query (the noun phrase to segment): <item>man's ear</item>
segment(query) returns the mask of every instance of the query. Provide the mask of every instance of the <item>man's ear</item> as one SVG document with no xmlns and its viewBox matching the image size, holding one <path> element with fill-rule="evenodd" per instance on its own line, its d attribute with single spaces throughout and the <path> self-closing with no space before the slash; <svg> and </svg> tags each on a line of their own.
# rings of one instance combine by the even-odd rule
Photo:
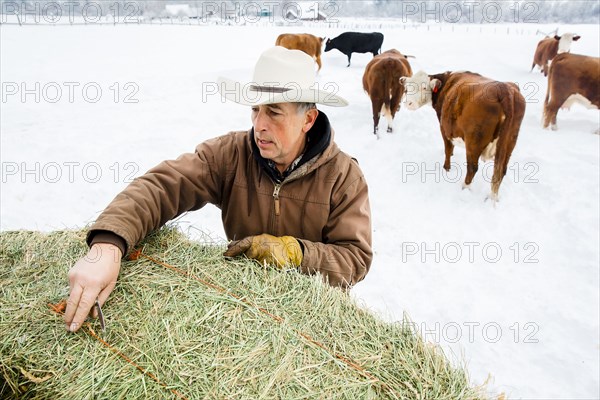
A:
<svg viewBox="0 0 600 400">
<path fill-rule="evenodd" d="M 303 129 L 304 132 L 308 132 L 311 129 L 315 122 L 317 118 L 319 111 L 315 108 L 313 108 L 308 110 L 305 114 Z"/>
</svg>

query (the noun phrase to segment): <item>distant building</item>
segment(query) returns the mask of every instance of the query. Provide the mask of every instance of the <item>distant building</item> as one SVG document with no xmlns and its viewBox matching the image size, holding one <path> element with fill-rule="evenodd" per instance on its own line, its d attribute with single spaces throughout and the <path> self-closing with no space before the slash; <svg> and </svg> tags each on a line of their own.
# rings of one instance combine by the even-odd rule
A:
<svg viewBox="0 0 600 400">
<path fill-rule="evenodd" d="M 240 17 L 240 12 L 239 7 L 234 7 L 236 8 L 226 8 L 221 11 L 222 16 L 226 19 L 229 20 L 238 20 Z"/>
<path fill-rule="evenodd" d="M 271 10 L 267 9 L 261 9 L 258 15 L 260 17 L 271 17 L 273 16 L 273 12 Z"/>
<path fill-rule="evenodd" d="M 309 3 L 303 2 L 293 3 L 293 6 L 289 6 L 285 14 L 285 19 L 288 20 L 316 21 L 325 21 L 327 18 L 326 14 L 321 11 L 319 3 L 315 2 Z"/>
<path fill-rule="evenodd" d="M 165 10 L 168 16 L 173 17 L 190 17 L 192 14 L 191 8 L 190 8 L 189 4 L 167 4 L 169 5 L 165 5 Z"/>
</svg>

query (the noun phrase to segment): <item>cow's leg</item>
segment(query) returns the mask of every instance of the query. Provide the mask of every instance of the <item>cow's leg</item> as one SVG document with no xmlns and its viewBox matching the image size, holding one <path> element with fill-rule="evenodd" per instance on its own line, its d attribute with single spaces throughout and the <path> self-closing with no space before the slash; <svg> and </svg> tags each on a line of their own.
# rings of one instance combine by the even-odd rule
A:
<svg viewBox="0 0 600 400">
<path fill-rule="evenodd" d="M 387 124 L 387 133 L 392 133 L 393 129 L 393 114 L 390 109 L 388 103 L 384 100 L 382 106 L 381 111 L 381 115 L 382 115 L 386 118 Z"/>
<path fill-rule="evenodd" d="M 532 72 L 536 64 L 535 63 L 534 61 L 531 67 L 530 72 Z"/>
<path fill-rule="evenodd" d="M 463 188 L 469 187 L 478 169 L 478 164 L 481 154 L 488 143 L 483 144 L 481 143 L 476 143 L 474 144 L 469 141 L 468 143 L 465 143 L 466 152 L 467 156 L 467 172 Z M 478 134 L 473 136 L 478 137 Z"/>
<path fill-rule="evenodd" d="M 316 62 L 318 66 L 318 70 L 319 72 L 322 66 L 322 64 L 320 56 L 317 56 L 316 58 Z"/>
<path fill-rule="evenodd" d="M 380 113 L 383 105 L 383 101 L 379 99 L 376 98 L 371 100 L 372 102 L 372 109 L 373 117 L 374 129 L 373 133 L 379 138 L 378 133 L 378 127 L 380 119 Z"/>
<path fill-rule="evenodd" d="M 551 130 L 557 130 L 557 125 L 556 123 L 557 115 L 559 107 L 550 104 L 546 106 L 545 106 L 544 110 L 543 121 L 543 128 L 545 129 L 549 127 L 550 127 Z"/>
<path fill-rule="evenodd" d="M 517 138 L 511 134 L 511 138 L 509 140 L 505 140 L 504 147 L 497 150 L 495 158 L 494 171 L 492 178 L 491 188 L 491 192 L 488 197 L 495 203 L 498 201 L 498 196 L 499 188 L 507 171 L 509 161 L 516 144 Z M 511 132 L 504 132 L 505 134 L 509 134 Z"/>
<path fill-rule="evenodd" d="M 465 188 L 469 188 L 470 185 L 478 169 L 478 157 L 475 157 L 470 154 L 468 150 L 467 151 L 467 172 L 465 180 L 463 185 L 463 189 Z"/>
<path fill-rule="evenodd" d="M 388 119 L 388 128 L 387 130 L 390 134 L 393 130 L 392 124 L 395 117 L 396 112 L 399 110 L 401 97 L 396 93 L 391 97 L 390 102 L 390 107 L 388 111 L 389 116 Z"/>
<path fill-rule="evenodd" d="M 453 154 L 454 145 L 451 140 L 446 137 L 446 136 L 442 134 L 443 142 L 444 140 L 445 156 L 445 161 L 443 167 L 446 171 L 450 171 L 450 161 L 451 157 Z"/>
<path fill-rule="evenodd" d="M 348 55 L 347 53 L 348 63 L 347 67 L 350 67 L 351 63 L 351 57 L 352 53 L 349 53 Z"/>
<path fill-rule="evenodd" d="M 382 109 L 386 118 L 387 122 L 387 133 L 392 133 L 393 131 L 393 120 L 395 112 L 392 112 L 392 110 L 388 108 L 388 106 L 384 103 L 383 107 Z"/>
<path fill-rule="evenodd" d="M 543 128 L 548 128 L 550 125 L 550 129 L 554 130 L 558 129 L 556 123 L 558 110 L 566 100 L 566 96 L 556 96 L 552 95 L 554 96 L 550 96 L 550 100 L 546 99 L 544 106 L 543 119 Z"/>
</svg>

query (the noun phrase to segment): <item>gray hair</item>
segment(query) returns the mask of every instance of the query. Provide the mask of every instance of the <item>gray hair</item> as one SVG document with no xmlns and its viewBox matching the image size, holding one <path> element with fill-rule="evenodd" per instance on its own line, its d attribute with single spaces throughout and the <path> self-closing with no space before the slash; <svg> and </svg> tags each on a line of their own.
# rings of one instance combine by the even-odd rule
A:
<svg viewBox="0 0 600 400">
<path fill-rule="evenodd" d="M 297 112 L 300 114 L 301 113 L 306 112 L 311 109 L 316 109 L 316 105 L 315 103 L 299 102 L 300 103 L 296 103 L 297 108 Z"/>
</svg>

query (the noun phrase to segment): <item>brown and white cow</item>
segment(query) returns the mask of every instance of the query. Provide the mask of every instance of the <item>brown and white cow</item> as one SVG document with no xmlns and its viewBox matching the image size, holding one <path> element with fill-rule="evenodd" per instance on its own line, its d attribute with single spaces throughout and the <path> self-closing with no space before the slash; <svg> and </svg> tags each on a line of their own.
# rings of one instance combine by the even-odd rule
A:
<svg viewBox="0 0 600 400">
<path fill-rule="evenodd" d="M 548 67 L 551 61 L 558 54 L 566 52 L 570 52 L 570 47 L 573 41 L 579 40 L 581 36 L 571 33 L 566 33 L 560 36 L 556 35 L 553 37 L 546 37 L 539 42 L 535 52 L 531 70 L 537 65 L 546 77 L 548 73 Z"/>
<path fill-rule="evenodd" d="M 525 101 L 516 84 L 495 81 L 472 72 L 447 72 L 430 76 L 420 71 L 412 77 L 403 79 L 406 87 L 406 104 L 408 109 L 414 110 L 426 104 L 431 103 L 438 117 L 445 148 L 445 156 L 444 169 L 449 170 L 455 144 L 465 144 L 467 160 L 467 172 L 463 188 L 470 185 L 477 170 L 480 156 L 484 161 L 494 159 L 494 170 L 492 179 L 490 196 L 494 202 L 498 199 L 498 191 L 503 178 L 506 173 L 508 162 L 516 143 L 520 127 L 525 111 Z"/>
<path fill-rule="evenodd" d="M 544 109 L 543 128 L 550 126 L 552 130 L 557 130 L 556 120 L 558 109 L 568 109 L 575 103 L 579 103 L 588 108 L 600 108 L 600 58 L 568 53 L 563 53 L 556 56 L 551 65 L 548 77 L 548 84 L 546 97 L 544 103 Z"/>
<path fill-rule="evenodd" d="M 391 49 L 376 56 L 369 62 L 365 69 L 363 77 L 363 87 L 371 99 L 374 128 L 374 133 L 379 139 L 378 132 L 378 126 L 381 113 L 385 116 L 388 123 L 387 132 L 393 132 L 392 123 L 396 113 L 399 109 L 401 99 L 404 93 L 404 85 L 399 78 L 412 76 L 412 70 L 405 56 L 395 49 Z"/>
<path fill-rule="evenodd" d="M 297 34 L 285 33 L 279 35 L 276 41 L 276 46 L 282 46 L 288 49 L 295 49 L 303 51 L 314 59 L 318 66 L 318 70 L 320 70 L 322 65 L 321 60 L 322 48 L 322 44 L 325 38 L 321 38 L 310 34 Z"/>
</svg>

